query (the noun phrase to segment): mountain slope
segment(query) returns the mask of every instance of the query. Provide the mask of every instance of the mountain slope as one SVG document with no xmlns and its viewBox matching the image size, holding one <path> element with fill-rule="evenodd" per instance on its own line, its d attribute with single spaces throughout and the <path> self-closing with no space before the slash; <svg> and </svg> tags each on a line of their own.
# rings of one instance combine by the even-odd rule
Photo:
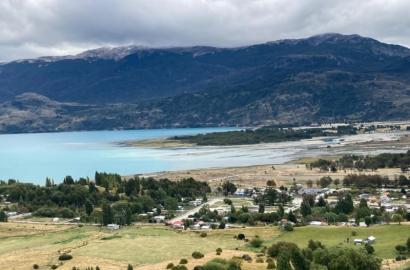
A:
<svg viewBox="0 0 410 270">
<path fill-rule="evenodd" d="M 76 56 L 52 57 L 16 61 L 0 65 L 0 103 L 3 127 L 0 131 L 7 132 L 11 131 L 5 112 L 17 111 L 21 118 L 19 131 L 41 130 L 60 130 L 184 126 L 237 125 L 252 125 L 272 123 L 302 123 L 316 121 L 405 119 L 410 117 L 410 50 L 401 46 L 386 44 L 356 35 L 325 34 L 304 39 L 284 40 L 237 48 L 224 48 L 202 47 L 152 49 L 132 46 L 88 51 Z M 64 118 L 69 124 L 61 126 L 51 118 L 40 129 L 35 118 L 26 123 L 21 110 L 26 112 L 41 108 L 44 104 L 19 108 L 14 107 L 15 97 L 30 91 L 48 98 L 53 105 L 60 119 Z M 34 97 L 30 95 L 23 103 Z M 123 119 L 116 119 L 122 115 Z"/>
</svg>

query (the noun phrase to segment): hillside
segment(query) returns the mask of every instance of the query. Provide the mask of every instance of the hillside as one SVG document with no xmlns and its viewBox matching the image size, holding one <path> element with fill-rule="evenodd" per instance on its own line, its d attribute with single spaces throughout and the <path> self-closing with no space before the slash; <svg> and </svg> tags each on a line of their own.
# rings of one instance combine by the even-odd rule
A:
<svg viewBox="0 0 410 270">
<path fill-rule="evenodd" d="M 305 123 L 319 121 L 408 119 L 410 115 L 410 50 L 404 47 L 382 43 L 373 39 L 354 35 L 326 34 L 303 39 L 284 40 L 237 48 L 192 47 L 184 48 L 146 48 L 134 46 L 88 51 L 75 56 L 49 57 L 0 64 L 0 132 L 19 132 L 94 129 L 140 128 L 183 126 L 254 125 L 277 123 Z"/>
</svg>

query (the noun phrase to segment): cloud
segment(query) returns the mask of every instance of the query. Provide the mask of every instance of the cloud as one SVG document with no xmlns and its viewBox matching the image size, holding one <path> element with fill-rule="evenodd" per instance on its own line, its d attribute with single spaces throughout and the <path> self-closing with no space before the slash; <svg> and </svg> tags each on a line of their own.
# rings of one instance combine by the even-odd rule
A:
<svg viewBox="0 0 410 270">
<path fill-rule="evenodd" d="M 355 33 L 375 38 L 386 42 L 399 44 L 410 47 L 410 17 L 407 12 L 410 8 L 410 0 L 369 0 L 365 1 L 351 0 L 185 0 L 25 0 L 1 0 L 0 5 L 0 60 L 6 60 L 47 55 L 58 55 L 78 53 L 84 50 L 104 46 L 114 46 L 134 44 L 156 47 L 163 46 L 188 46 L 192 45 L 239 46 L 287 38 L 299 38 L 327 32 L 336 32 L 348 34 Z"/>
</svg>

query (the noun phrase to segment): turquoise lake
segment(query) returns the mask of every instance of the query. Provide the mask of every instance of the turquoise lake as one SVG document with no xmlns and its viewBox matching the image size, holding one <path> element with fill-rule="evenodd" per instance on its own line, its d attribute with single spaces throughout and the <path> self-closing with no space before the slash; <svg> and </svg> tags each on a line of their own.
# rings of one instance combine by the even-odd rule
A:
<svg viewBox="0 0 410 270">
<path fill-rule="evenodd" d="M 0 179 L 17 179 L 23 182 L 30 182 L 43 184 L 46 177 L 51 177 L 58 183 L 66 174 L 75 177 L 93 177 L 96 171 L 116 172 L 122 174 L 130 174 L 169 170 L 173 169 L 179 161 L 166 154 L 171 150 L 167 150 L 127 147 L 119 146 L 119 142 L 130 140 L 161 138 L 179 135 L 186 135 L 211 132 L 232 130 L 234 128 L 186 128 L 180 129 L 131 130 L 117 131 L 96 131 L 28 134 L 14 134 L 0 135 Z"/>
<path fill-rule="evenodd" d="M 183 128 L 175 129 L 71 132 L 55 133 L 21 134 L 0 135 L 0 180 L 16 179 L 22 182 L 30 182 L 43 185 L 46 177 L 52 177 L 57 184 L 68 174 L 75 178 L 88 177 L 93 178 L 96 171 L 118 173 L 122 175 L 129 175 L 174 170 L 183 170 L 200 168 L 242 166 L 265 164 L 279 164 L 302 157 L 322 155 L 335 155 L 347 153 L 366 154 L 373 154 L 383 152 L 400 152 L 407 151 L 410 146 L 397 148 L 394 144 L 389 144 L 402 136 L 410 133 L 404 132 L 381 134 L 361 134 L 349 136 L 316 138 L 299 141 L 233 146 L 200 146 L 169 148 L 132 147 L 120 145 L 123 141 L 163 138 L 179 135 L 189 135 L 201 133 L 229 131 L 236 128 Z M 367 142 L 381 142 L 374 145 Z"/>
</svg>

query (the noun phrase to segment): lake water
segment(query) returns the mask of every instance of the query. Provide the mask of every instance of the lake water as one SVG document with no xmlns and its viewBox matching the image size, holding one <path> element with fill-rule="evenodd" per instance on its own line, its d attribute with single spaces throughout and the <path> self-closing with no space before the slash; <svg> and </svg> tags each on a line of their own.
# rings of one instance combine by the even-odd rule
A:
<svg viewBox="0 0 410 270">
<path fill-rule="evenodd" d="M 135 147 L 122 147 L 119 142 L 130 140 L 161 138 L 173 136 L 232 130 L 234 128 L 203 128 L 187 129 L 174 129 L 78 132 L 27 134 L 0 135 L 0 179 L 14 178 L 24 182 L 43 184 L 46 177 L 51 177 L 58 183 L 66 174 L 75 177 L 93 177 L 96 171 L 114 172 L 124 175 L 162 171 L 214 167 L 240 166 L 262 164 L 280 164 L 299 157 L 319 155 L 347 153 L 351 152 L 364 154 L 385 151 L 403 151 L 407 149 L 397 149 L 388 144 L 374 148 L 367 146 L 357 146 L 356 142 L 396 140 L 400 134 L 370 134 L 329 138 L 318 138 L 296 142 L 288 142 L 241 146 L 211 147 L 157 148 Z"/>
</svg>

